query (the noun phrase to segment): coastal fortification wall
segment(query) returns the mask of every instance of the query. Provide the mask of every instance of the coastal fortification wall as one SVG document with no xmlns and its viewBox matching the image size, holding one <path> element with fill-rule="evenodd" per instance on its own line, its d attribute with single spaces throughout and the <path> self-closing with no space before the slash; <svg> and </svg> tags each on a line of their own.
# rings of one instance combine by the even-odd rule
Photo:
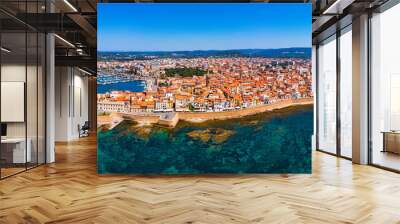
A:
<svg viewBox="0 0 400 224">
<path fill-rule="evenodd" d="M 177 123 L 181 120 L 192 122 L 203 122 L 209 120 L 222 120 L 242 117 L 256 114 L 283 108 L 292 106 L 301 105 L 313 104 L 313 98 L 304 98 L 300 99 L 291 99 L 283 100 L 269 105 L 265 105 L 242 109 L 240 110 L 217 112 L 179 112 L 160 114 L 137 114 L 113 113 L 108 116 L 101 116 L 98 120 L 98 124 L 110 124 L 111 128 L 115 127 L 116 125 L 124 119 L 128 119 L 132 120 L 137 121 L 139 126 L 144 126 L 156 124 L 169 127 L 175 127 Z"/>
<path fill-rule="evenodd" d="M 158 123 L 160 125 L 170 127 L 175 127 L 176 125 L 179 121 L 179 114 L 177 113 L 168 113 L 170 114 L 165 114 L 161 115 L 159 120 Z"/>
<path fill-rule="evenodd" d="M 202 122 L 207 120 L 222 119 L 226 119 L 239 118 L 245 116 L 252 115 L 276 109 L 279 109 L 291 106 L 300 105 L 313 104 L 313 98 L 303 98 L 301 99 L 289 99 L 280 101 L 269 105 L 265 105 L 237 110 L 233 111 L 213 112 L 179 112 L 179 119 L 191 122 Z"/>
<path fill-rule="evenodd" d="M 138 122 L 139 125 L 142 126 L 150 125 L 158 123 L 160 119 L 160 116 L 158 115 L 140 115 L 124 114 L 124 118 L 126 119 L 130 119 L 135 121 Z"/>
</svg>

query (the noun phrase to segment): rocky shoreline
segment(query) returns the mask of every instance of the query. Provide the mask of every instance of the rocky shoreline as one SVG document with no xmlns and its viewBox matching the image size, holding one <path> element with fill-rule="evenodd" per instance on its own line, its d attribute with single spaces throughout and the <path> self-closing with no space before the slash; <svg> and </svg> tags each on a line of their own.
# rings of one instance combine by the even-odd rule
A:
<svg viewBox="0 0 400 224">
<path fill-rule="evenodd" d="M 293 106 L 302 105 L 310 105 L 314 103 L 313 98 L 302 98 L 300 99 L 292 99 L 282 100 L 273 104 L 257 106 L 233 111 L 211 112 L 176 112 L 156 114 L 156 113 L 137 114 L 119 113 L 113 113 L 106 115 L 98 116 L 98 126 L 109 126 L 111 129 L 116 126 L 125 119 L 134 120 L 138 126 L 147 126 L 156 124 L 167 127 L 173 128 L 180 120 L 194 123 L 198 123 L 213 120 L 225 120 L 244 117 L 278 109 L 281 109 Z"/>
</svg>

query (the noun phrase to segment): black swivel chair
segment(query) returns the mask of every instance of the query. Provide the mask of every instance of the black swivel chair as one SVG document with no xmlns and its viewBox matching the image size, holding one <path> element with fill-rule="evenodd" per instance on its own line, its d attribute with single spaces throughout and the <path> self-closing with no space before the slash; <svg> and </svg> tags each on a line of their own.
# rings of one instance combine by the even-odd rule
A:
<svg viewBox="0 0 400 224">
<path fill-rule="evenodd" d="M 89 121 L 85 121 L 84 125 L 81 128 L 80 125 L 78 126 L 79 132 L 79 138 L 84 137 L 90 136 L 89 135 L 90 125 Z"/>
</svg>

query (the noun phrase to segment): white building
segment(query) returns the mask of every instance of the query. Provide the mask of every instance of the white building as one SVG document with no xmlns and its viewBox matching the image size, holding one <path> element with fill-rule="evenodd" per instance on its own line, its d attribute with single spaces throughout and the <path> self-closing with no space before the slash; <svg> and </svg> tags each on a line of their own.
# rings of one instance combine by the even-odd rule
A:
<svg viewBox="0 0 400 224">
<path fill-rule="evenodd" d="M 107 112 L 128 112 L 130 111 L 129 104 L 128 102 L 122 101 L 103 101 L 97 103 L 97 107 L 98 111 Z"/>
</svg>

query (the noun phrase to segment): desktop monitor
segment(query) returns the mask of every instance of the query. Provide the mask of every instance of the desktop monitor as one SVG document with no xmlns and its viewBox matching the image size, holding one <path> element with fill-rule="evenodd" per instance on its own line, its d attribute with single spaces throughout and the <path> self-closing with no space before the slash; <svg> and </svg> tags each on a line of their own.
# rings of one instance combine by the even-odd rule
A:
<svg viewBox="0 0 400 224">
<path fill-rule="evenodd" d="M 1 125 L 1 134 L 2 138 L 3 136 L 7 136 L 7 124 L 3 123 Z"/>
</svg>

